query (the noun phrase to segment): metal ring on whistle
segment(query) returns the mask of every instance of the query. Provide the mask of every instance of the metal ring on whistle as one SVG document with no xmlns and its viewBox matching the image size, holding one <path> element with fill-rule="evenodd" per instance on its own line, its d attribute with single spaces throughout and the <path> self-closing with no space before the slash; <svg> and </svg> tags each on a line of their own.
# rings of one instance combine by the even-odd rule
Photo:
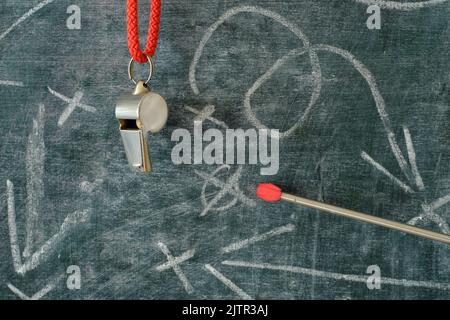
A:
<svg viewBox="0 0 450 320">
<path fill-rule="evenodd" d="M 135 62 L 133 58 L 131 58 L 128 65 L 128 76 L 131 81 L 135 84 L 137 84 L 137 82 L 134 78 L 134 68 L 133 70 L 134 62 Z M 149 55 L 146 55 L 148 61 L 149 67 L 149 75 L 145 83 L 146 84 L 151 80 L 154 70 L 154 65 L 153 61 Z"/>
</svg>

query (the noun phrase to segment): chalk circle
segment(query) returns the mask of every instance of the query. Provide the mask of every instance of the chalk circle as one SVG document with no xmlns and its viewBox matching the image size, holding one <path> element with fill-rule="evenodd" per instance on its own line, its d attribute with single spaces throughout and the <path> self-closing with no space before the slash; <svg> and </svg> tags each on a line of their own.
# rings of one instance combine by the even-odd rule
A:
<svg viewBox="0 0 450 320">
<path fill-rule="evenodd" d="M 229 203 L 220 207 L 210 208 L 210 210 L 220 211 L 224 211 L 232 207 L 236 204 L 238 200 L 235 196 Z M 205 209 L 208 205 L 206 198 L 206 189 L 209 183 L 208 181 L 205 181 L 202 188 L 201 195 L 201 200 L 204 207 Z M 228 165 L 224 164 L 215 170 L 211 175 L 214 176 L 218 175 L 221 171 L 226 170 L 227 172 L 232 168 Z M 238 186 L 237 184 L 233 186 L 233 188 L 236 192 L 240 191 Z"/>
<path fill-rule="evenodd" d="M 269 18 L 277 22 L 293 33 L 302 43 L 303 47 L 298 53 L 300 55 L 308 52 L 312 69 L 313 83 L 313 89 L 310 100 L 306 109 L 300 120 L 288 130 L 279 133 L 280 140 L 290 135 L 300 126 L 301 126 L 320 96 L 321 85 L 322 81 L 321 70 L 319 60 L 315 50 L 312 50 L 309 40 L 300 28 L 275 12 L 255 6 L 242 6 L 229 9 L 213 24 L 208 29 L 202 38 L 191 63 L 189 73 L 189 79 L 192 91 L 197 95 L 199 94 L 196 78 L 196 68 L 206 44 L 218 27 L 235 15 L 242 13 L 255 13 Z M 268 80 L 275 71 L 285 63 L 287 59 L 293 55 L 291 50 L 290 53 L 276 61 L 274 65 L 264 74 L 256 80 L 256 81 L 246 94 L 244 101 L 245 112 L 248 119 L 257 129 L 268 129 L 256 116 L 251 107 L 250 98 L 264 82 Z"/>
<path fill-rule="evenodd" d="M 319 61 L 315 51 L 309 48 L 309 50 L 303 49 L 304 50 L 294 49 L 287 54 L 276 61 L 263 75 L 259 77 L 245 95 L 244 102 L 244 107 L 248 119 L 257 129 L 270 129 L 259 121 L 251 107 L 251 99 L 253 95 L 264 83 L 268 81 L 277 70 L 287 62 L 290 58 L 303 55 L 308 51 L 312 68 L 312 72 L 313 86 L 311 96 L 308 105 L 300 119 L 295 124 L 285 131 L 279 133 L 279 138 L 282 139 L 289 136 L 304 123 L 319 98 L 322 84 L 321 70 Z"/>
</svg>

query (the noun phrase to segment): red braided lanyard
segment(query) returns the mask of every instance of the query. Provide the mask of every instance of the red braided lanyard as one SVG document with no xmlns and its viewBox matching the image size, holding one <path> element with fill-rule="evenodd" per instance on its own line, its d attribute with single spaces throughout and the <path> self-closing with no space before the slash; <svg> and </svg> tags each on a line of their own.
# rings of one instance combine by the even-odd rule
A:
<svg viewBox="0 0 450 320">
<path fill-rule="evenodd" d="M 151 57 L 153 56 L 157 45 L 160 20 L 161 6 L 161 0 L 150 0 L 151 6 L 150 16 L 147 36 L 146 47 L 144 51 L 141 50 L 139 40 L 138 15 L 138 0 L 127 0 L 127 5 L 126 9 L 127 15 L 127 24 L 128 46 L 131 57 L 138 63 L 144 63 L 148 61 L 146 55 Z"/>
</svg>

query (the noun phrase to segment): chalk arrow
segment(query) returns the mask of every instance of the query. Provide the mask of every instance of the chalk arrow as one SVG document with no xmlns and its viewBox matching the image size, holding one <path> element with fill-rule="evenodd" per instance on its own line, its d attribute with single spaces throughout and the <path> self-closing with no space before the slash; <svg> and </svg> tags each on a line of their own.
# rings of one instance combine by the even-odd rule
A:
<svg viewBox="0 0 450 320">
<path fill-rule="evenodd" d="M 393 138 L 390 139 L 391 143 L 391 149 L 398 162 L 400 168 L 411 185 L 411 187 L 394 176 L 385 168 L 373 159 L 365 151 L 361 152 L 361 156 L 363 159 L 385 175 L 407 193 L 414 193 L 413 187 L 421 191 L 425 189 L 424 183 L 417 166 L 416 159 L 416 155 L 410 133 L 408 128 L 404 127 L 403 129 L 407 148 L 408 160 L 406 160 L 397 144 Z"/>
<path fill-rule="evenodd" d="M 35 233 L 39 216 L 39 208 L 44 196 L 43 183 L 45 152 L 44 136 L 43 134 L 45 119 L 45 107 L 41 103 L 37 117 L 33 121 L 33 130 L 29 137 L 26 158 L 27 185 L 26 222 L 26 235 L 25 248 L 23 254 L 24 261 L 22 263 L 22 258 L 18 238 L 15 209 L 14 186 L 10 180 L 7 180 L 7 205 L 11 252 L 15 271 L 22 275 L 29 271 L 34 269 L 50 257 L 56 249 L 58 244 L 65 239 L 78 224 L 86 222 L 89 218 L 90 214 L 90 210 L 82 210 L 76 211 L 68 215 L 60 227 L 59 231 L 49 239 L 39 248 L 32 254 L 36 241 L 36 237 Z"/>
</svg>

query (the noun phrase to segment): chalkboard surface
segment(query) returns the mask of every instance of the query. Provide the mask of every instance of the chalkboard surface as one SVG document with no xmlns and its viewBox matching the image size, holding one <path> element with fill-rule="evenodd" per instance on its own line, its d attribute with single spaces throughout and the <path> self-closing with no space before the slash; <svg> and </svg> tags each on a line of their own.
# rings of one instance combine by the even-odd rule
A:
<svg viewBox="0 0 450 320">
<path fill-rule="evenodd" d="M 154 173 L 132 173 L 128 167 L 114 110 L 119 95 L 134 89 L 126 74 L 129 55 L 126 42 L 125 1 L 49 0 L 18 1 L 2 0 L 0 6 L 0 298 L 87 299 L 373 299 L 450 298 L 450 248 L 446 245 L 286 203 L 266 204 L 254 196 L 258 181 L 274 182 L 290 193 L 444 233 L 450 233 L 450 162 L 449 27 L 450 7 L 448 1 L 373 1 L 369 0 L 235 1 L 163 1 L 160 37 L 155 60 L 157 71 L 149 85 L 166 99 L 171 111 L 166 129 L 148 137 Z M 204 128 L 276 128 L 281 131 L 279 172 L 273 176 L 261 176 L 259 165 L 175 165 L 171 158 L 171 134 L 177 127 L 193 131 L 194 119 L 202 119 Z M 380 7 L 381 29 L 368 29 L 368 5 L 375 3 Z M 140 28 L 143 41 L 148 18 L 148 1 L 140 1 Z M 78 11 L 81 18 L 80 28 L 68 28 Z"/>
</svg>

